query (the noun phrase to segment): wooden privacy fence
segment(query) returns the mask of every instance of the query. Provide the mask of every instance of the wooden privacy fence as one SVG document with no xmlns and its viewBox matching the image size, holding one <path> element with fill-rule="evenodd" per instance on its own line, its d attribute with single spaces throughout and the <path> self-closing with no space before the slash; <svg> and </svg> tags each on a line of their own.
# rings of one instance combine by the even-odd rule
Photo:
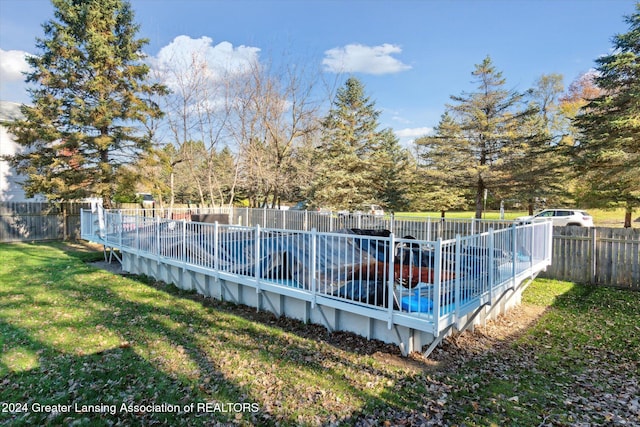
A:
<svg viewBox="0 0 640 427">
<path fill-rule="evenodd" d="M 553 256 L 551 265 L 541 276 L 554 279 L 583 283 L 614 286 L 640 290 L 640 229 L 608 228 L 554 227 L 552 252 Z"/>
<path fill-rule="evenodd" d="M 45 202 L 0 202 L 0 242 L 33 241 L 68 239 L 75 239 L 80 237 L 80 208 L 90 208 L 89 203 L 65 203 L 53 204 Z"/>
</svg>

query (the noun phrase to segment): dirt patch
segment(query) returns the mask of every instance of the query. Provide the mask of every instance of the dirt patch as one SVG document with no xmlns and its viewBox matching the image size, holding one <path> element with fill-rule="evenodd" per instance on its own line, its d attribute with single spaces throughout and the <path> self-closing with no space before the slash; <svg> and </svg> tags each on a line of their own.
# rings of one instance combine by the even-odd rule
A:
<svg viewBox="0 0 640 427">
<path fill-rule="evenodd" d="M 103 246 L 99 244 L 85 241 L 64 241 L 63 244 L 64 249 L 68 251 L 79 252 L 86 252 L 84 253 L 93 252 L 103 252 Z"/>
<path fill-rule="evenodd" d="M 122 268 L 121 263 L 115 259 L 110 262 L 100 261 L 94 262 L 90 262 L 89 265 L 108 271 L 114 274 L 123 275 L 127 274 Z"/>
<path fill-rule="evenodd" d="M 65 241 L 63 244 L 63 250 L 70 252 L 93 253 L 97 252 L 102 253 L 104 249 L 102 245 L 95 243 L 83 241 Z M 122 268 L 121 263 L 113 256 L 111 262 L 102 260 L 100 261 L 86 262 L 90 265 L 110 272 L 114 274 L 124 275 L 127 274 Z"/>
<path fill-rule="evenodd" d="M 477 326 L 471 331 L 470 330 L 455 334 L 445 339 L 442 344 L 435 349 L 429 358 L 436 361 L 447 362 L 458 360 L 485 353 L 498 351 L 502 348 L 509 345 L 520 336 L 540 318 L 547 308 L 545 307 L 522 304 L 511 309 L 495 319 L 487 321 L 485 325 Z"/>
<path fill-rule="evenodd" d="M 421 353 L 416 352 L 412 353 L 407 357 L 403 357 L 399 355 L 381 351 L 378 351 L 373 354 L 373 358 L 380 362 L 384 363 L 386 365 L 400 368 L 408 372 L 417 374 L 426 371 L 428 371 L 440 368 L 443 362 L 441 362 L 423 357 Z"/>
</svg>

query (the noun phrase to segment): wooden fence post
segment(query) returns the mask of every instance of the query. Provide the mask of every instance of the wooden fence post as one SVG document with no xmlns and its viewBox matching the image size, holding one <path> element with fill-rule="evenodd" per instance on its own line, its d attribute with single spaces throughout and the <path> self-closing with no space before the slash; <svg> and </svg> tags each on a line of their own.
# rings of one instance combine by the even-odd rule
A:
<svg viewBox="0 0 640 427">
<path fill-rule="evenodd" d="M 68 238 L 68 214 L 67 209 L 68 203 L 64 202 L 62 204 L 63 224 L 63 239 L 65 242 Z"/>
</svg>

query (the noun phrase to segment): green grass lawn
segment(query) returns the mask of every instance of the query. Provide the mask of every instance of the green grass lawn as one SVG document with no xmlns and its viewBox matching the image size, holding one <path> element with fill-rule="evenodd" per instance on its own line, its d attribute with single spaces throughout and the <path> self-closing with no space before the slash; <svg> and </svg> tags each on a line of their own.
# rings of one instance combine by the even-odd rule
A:
<svg viewBox="0 0 640 427">
<path fill-rule="evenodd" d="M 640 423 L 640 409 L 635 413 L 633 388 L 638 386 L 640 355 L 640 292 L 582 286 L 538 279 L 527 289 L 523 306 L 547 308 L 539 320 L 520 335 L 479 353 L 465 352 L 447 342 L 430 361 L 416 356 L 404 360 L 396 348 L 342 333 L 328 334 L 324 328 L 284 319 L 180 291 L 173 286 L 138 277 L 121 277 L 93 267 L 84 261 L 99 259 L 103 254 L 72 249 L 62 244 L 0 244 L 0 405 L 0 425 L 211 425 L 217 422 L 245 425 L 369 425 L 410 423 L 465 425 L 568 425 L 581 422 L 607 424 L 623 418 L 629 424 Z M 591 406 L 594 395 L 607 407 Z"/>
</svg>

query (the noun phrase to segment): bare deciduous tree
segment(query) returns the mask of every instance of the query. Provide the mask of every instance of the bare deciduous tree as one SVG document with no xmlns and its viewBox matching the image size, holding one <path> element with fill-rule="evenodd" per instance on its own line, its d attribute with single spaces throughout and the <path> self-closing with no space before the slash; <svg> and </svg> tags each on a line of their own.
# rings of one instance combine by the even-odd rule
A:
<svg viewBox="0 0 640 427">
<path fill-rule="evenodd" d="M 262 64 L 255 62 L 240 86 L 234 103 L 234 118 L 229 129 L 237 144 L 241 168 L 242 184 L 248 193 L 250 203 L 254 206 L 266 205 L 278 206 L 283 198 L 291 198 L 296 187 L 294 183 L 297 169 L 295 149 L 311 136 L 318 128 L 318 111 L 322 101 L 315 91 L 318 81 L 318 75 L 301 66 L 297 66 L 290 62 L 282 71 L 270 64 Z"/>
<path fill-rule="evenodd" d="M 204 52 L 194 51 L 188 59 L 176 58 L 163 64 L 158 71 L 158 78 L 166 84 L 173 92 L 166 98 L 167 126 L 173 144 L 177 147 L 179 155 L 172 165 L 184 164 L 175 171 L 184 176 L 178 179 L 189 185 L 182 191 L 195 192 L 202 205 L 231 203 L 232 199 L 225 199 L 223 188 L 229 187 L 229 183 L 220 182 L 219 177 L 226 175 L 217 170 L 219 151 L 224 148 L 224 141 L 231 104 L 229 100 L 232 77 L 221 67 L 217 70 L 208 62 Z"/>
</svg>

